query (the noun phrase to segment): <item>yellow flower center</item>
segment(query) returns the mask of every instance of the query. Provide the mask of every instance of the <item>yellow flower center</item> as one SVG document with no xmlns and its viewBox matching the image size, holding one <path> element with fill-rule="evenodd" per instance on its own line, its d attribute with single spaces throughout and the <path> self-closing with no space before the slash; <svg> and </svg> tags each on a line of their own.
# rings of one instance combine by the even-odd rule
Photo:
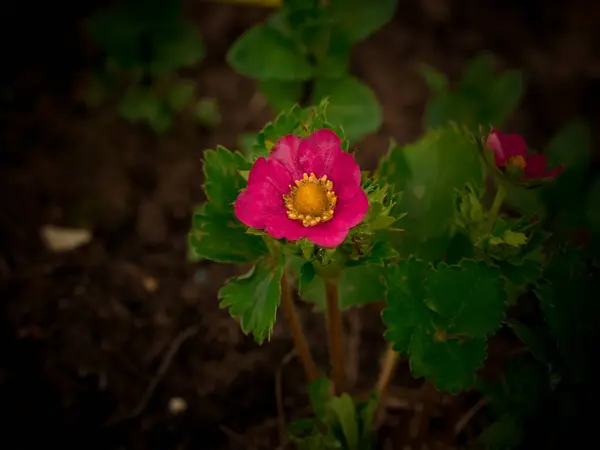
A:
<svg viewBox="0 0 600 450">
<path fill-rule="evenodd" d="M 518 168 L 522 170 L 524 170 L 526 166 L 526 162 L 525 158 L 521 155 L 517 155 L 515 156 L 511 156 L 508 160 L 508 164 Z"/>
<path fill-rule="evenodd" d="M 295 186 L 290 186 L 290 193 L 283 196 L 288 218 L 295 220 L 300 220 L 305 227 L 313 226 L 332 219 L 337 198 L 333 190 L 333 181 L 327 180 L 327 176 L 317 178 L 313 172 L 309 175 L 305 173 L 303 179 L 295 181 Z"/>
</svg>

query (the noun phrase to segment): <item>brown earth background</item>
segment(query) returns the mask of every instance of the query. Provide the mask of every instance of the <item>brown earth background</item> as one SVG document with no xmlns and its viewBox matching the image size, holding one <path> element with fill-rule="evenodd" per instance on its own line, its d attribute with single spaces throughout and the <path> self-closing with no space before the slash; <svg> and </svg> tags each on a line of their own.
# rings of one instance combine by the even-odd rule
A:
<svg viewBox="0 0 600 450">
<path fill-rule="evenodd" d="M 20 449 L 41 442 L 63 448 L 140 449 L 274 449 L 278 446 L 276 385 L 280 384 L 286 415 L 292 417 L 308 413 L 306 394 L 298 361 L 286 357 L 292 348 L 290 335 L 280 320 L 268 345 L 258 347 L 216 303 L 219 286 L 240 268 L 209 263 L 192 264 L 186 261 L 186 239 L 192 208 L 202 200 L 201 152 L 218 144 L 234 149 L 240 133 L 258 131 L 273 115 L 255 96 L 255 83 L 234 73 L 224 62 L 225 51 L 244 30 L 268 16 L 268 9 L 206 3 L 186 0 L 186 17 L 200 28 L 208 55 L 198 67 L 184 74 L 198 83 L 200 94 L 217 99 L 223 121 L 212 130 L 181 118 L 164 138 L 117 118 L 113 108 L 89 109 L 82 100 L 87 72 L 100 58 L 81 29 L 81 19 L 97 9 L 95 4 L 23 3 L 5 7 L 2 20 L 2 129 L 0 133 L 0 368 L 1 448 Z M 423 0 L 400 2 L 395 19 L 353 51 L 351 69 L 374 89 L 382 104 L 385 119 L 379 132 L 358 143 L 360 164 L 372 169 L 392 138 L 403 144 L 417 138 L 422 130 L 422 116 L 428 92 L 418 70 L 420 63 L 432 64 L 456 80 L 470 58 L 481 50 L 492 50 L 500 66 L 525 69 L 528 80 L 526 96 L 507 129 L 524 134 L 533 147 L 540 147 L 567 121 L 579 115 L 591 124 L 597 156 L 600 112 L 600 9 L 595 1 L 478 1 Z M 359 390 L 372 385 L 384 346 L 378 311 L 346 314 L 351 379 Z M 46 224 L 92 228 L 92 243 L 68 253 L 55 255 L 44 248 L 39 229 Z M 402 449 L 408 419 L 404 408 L 389 409 L 380 434 L 380 448 Z M 307 305 L 298 305 L 316 357 L 322 365 L 328 360 L 322 321 Z M 415 386 L 404 363 L 393 381 L 392 393 L 402 400 L 403 389 Z M 466 397 L 456 404 L 459 411 L 472 401 Z"/>
</svg>

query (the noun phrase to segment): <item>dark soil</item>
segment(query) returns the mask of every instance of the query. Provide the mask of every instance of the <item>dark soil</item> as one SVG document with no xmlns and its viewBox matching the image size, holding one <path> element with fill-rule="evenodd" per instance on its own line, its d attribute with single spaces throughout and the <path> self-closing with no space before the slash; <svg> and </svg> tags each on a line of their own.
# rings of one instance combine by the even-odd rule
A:
<svg viewBox="0 0 600 450">
<path fill-rule="evenodd" d="M 86 74 L 99 57 L 81 33 L 79 19 L 93 10 L 93 6 L 8 6 L 3 28 L 2 119 L 0 158 L 0 286 L 2 315 L 0 349 L 0 407 L 2 411 L 2 448 L 28 448 L 41 442 L 67 448 L 137 449 L 274 449 L 279 445 L 275 387 L 280 375 L 287 418 L 308 413 L 301 369 L 295 358 L 285 363 L 293 344 L 283 323 L 277 325 L 271 342 L 259 348 L 217 304 L 217 288 L 240 268 L 209 263 L 193 264 L 186 261 L 186 238 L 193 206 L 202 201 L 201 151 L 219 144 L 233 148 L 240 133 L 259 129 L 272 115 L 255 97 L 254 83 L 235 74 L 224 62 L 225 51 L 243 30 L 266 17 L 267 10 L 239 6 L 211 5 L 188 1 L 187 16 L 198 24 L 207 45 L 208 57 L 191 76 L 203 94 L 217 99 L 223 120 L 215 129 L 207 129 L 182 118 L 164 138 L 118 119 L 113 108 L 88 109 L 82 101 Z M 501 66 L 525 68 L 530 79 L 526 99 L 511 124 L 512 130 L 524 133 L 533 146 L 541 146 L 566 121 L 578 115 L 588 119 L 597 139 L 600 128 L 600 42 L 597 30 L 600 11 L 592 1 L 466 1 L 423 0 L 419 2 L 402 2 L 394 21 L 355 49 L 352 70 L 372 86 L 383 103 L 384 121 L 381 131 L 360 143 L 360 163 L 372 168 L 392 137 L 402 144 L 419 137 L 427 90 L 417 71 L 420 63 L 430 63 L 456 77 L 477 50 L 492 50 Z M 347 314 L 350 353 L 362 355 L 350 368 L 357 389 L 367 389 L 375 380 L 377 363 L 384 349 L 377 310 Z M 402 449 L 410 416 L 401 404 L 407 388 L 416 386 L 403 365 L 390 390 L 398 403 L 385 416 L 380 440 L 386 449 Z M 49 253 L 39 236 L 41 227 L 48 224 L 93 229 L 92 243 L 66 253 Z M 325 365 L 327 355 L 322 322 L 303 305 L 300 311 L 318 361 Z M 448 408 L 458 417 L 477 400 L 465 395 Z"/>
</svg>

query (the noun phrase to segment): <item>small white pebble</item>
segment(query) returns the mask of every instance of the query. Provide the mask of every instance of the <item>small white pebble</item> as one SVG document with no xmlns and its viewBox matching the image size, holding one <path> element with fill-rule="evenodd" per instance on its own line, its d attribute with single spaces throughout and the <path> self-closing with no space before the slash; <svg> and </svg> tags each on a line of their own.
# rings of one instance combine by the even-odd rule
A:
<svg viewBox="0 0 600 450">
<path fill-rule="evenodd" d="M 169 411 L 173 414 L 177 415 L 183 413 L 187 408 L 187 402 L 182 398 L 178 397 L 174 397 L 169 400 L 168 407 Z"/>
</svg>

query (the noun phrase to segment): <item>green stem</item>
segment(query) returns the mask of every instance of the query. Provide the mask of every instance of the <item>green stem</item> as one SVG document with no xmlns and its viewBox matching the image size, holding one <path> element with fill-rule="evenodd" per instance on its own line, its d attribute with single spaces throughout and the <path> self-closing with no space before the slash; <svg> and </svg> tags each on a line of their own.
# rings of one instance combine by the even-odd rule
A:
<svg viewBox="0 0 600 450">
<path fill-rule="evenodd" d="M 488 220 L 489 225 L 488 225 L 490 234 L 493 230 L 493 228 L 503 202 L 506 196 L 506 190 L 502 184 L 498 184 L 496 194 L 491 207 L 489 211 Z"/>
<path fill-rule="evenodd" d="M 329 278 L 325 280 L 327 315 L 327 325 L 330 361 L 332 372 L 332 379 L 334 387 L 334 395 L 339 396 L 344 392 L 346 381 L 345 366 L 343 350 L 342 321 L 341 312 L 339 306 L 339 285 L 338 278 Z"/>
</svg>

